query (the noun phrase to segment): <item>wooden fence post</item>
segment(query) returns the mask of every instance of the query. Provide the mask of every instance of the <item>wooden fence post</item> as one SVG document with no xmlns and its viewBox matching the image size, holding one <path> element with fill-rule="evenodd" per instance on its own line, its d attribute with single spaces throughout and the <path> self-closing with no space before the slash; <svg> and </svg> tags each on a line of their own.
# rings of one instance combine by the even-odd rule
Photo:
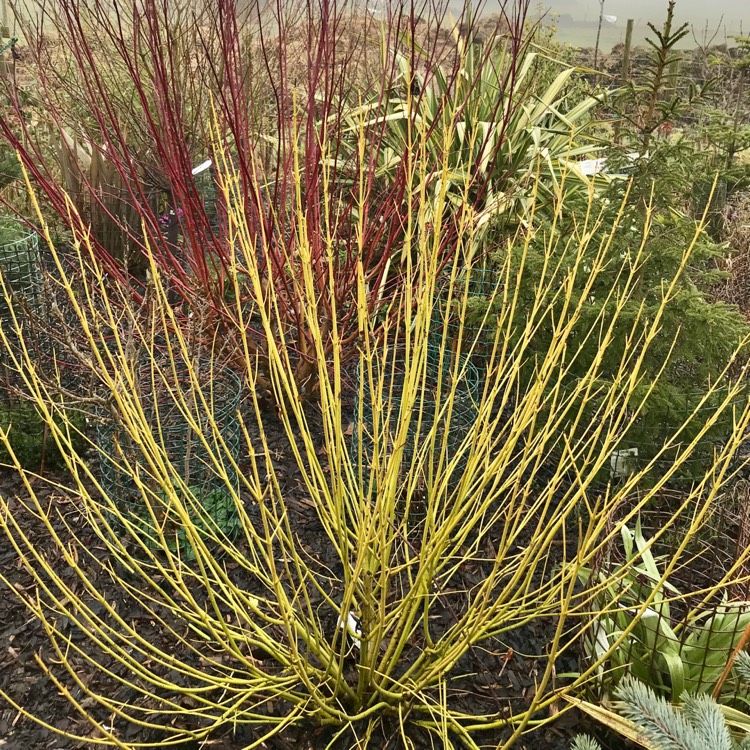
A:
<svg viewBox="0 0 750 750">
<path fill-rule="evenodd" d="M 623 58 L 621 76 L 621 82 L 623 85 L 627 82 L 629 75 L 630 60 L 634 23 L 634 19 L 628 19 L 627 22 L 623 54 Z"/>
</svg>

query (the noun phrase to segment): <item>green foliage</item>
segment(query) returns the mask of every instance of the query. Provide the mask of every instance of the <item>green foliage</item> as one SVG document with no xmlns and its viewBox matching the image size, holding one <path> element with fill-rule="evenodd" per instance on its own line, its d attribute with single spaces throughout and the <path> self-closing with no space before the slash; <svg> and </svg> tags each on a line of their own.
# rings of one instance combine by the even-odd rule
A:
<svg viewBox="0 0 750 750">
<path fill-rule="evenodd" d="M 744 683 L 750 685 L 750 655 L 745 651 L 740 651 L 736 655 L 733 667 L 739 679 Z"/>
<path fill-rule="evenodd" d="M 608 330 L 609 345 L 602 347 L 603 321 L 652 316 L 666 298 L 657 338 L 644 351 L 643 376 L 629 403 L 634 418 L 622 430 L 622 449 L 637 449 L 641 465 L 658 457 L 653 474 L 669 469 L 677 445 L 688 443 L 710 423 L 722 394 L 704 399 L 709 384 L 721 383 L 735 360 L 738 346 L 750 333 L 747 322 L 735 307 L 716 300 L 712 292 L 721 276 L 716 264 L 727 252 L 691 214 L 697 182 L 707 198 L 713 190 L 712 172 L 695 166 L 706 163 L 704 152 L 692 138 L 667 134 L 673 123 L 706 95 L 710 87 L 675 90 L 668 69 L 679 61 L 674 48 L 686 29 L 674 30 L 671 6 L 664 30 L 653 29 L 652 53 L 645 73 L 629 88 L 612 98 L 621 111 L 617 143 L 606 150 L 608 179 L 600 179 L 592 199 L 577 190 L 565 191 L 565 198 L 555 216 L 538 211 L 532 241 L 513 249 L 515 268 L 527 271 L 486 284 L 487 269 L 478 285 L 486 287 L 500 286 L 496 299 L 484 292 L 473 295 L 464 313 L 480 323 L 489 308 L 486 339 L 492 341 L 497 300 L 512 292 L 521 299 L 514 331 L 523 331 L 525 312 L 541 302 L 549 312 L 545 320 L 535 329 L 526 364 L 527 378 L 534 379 L 537 360 L 552 346 L 559 334 L 556 323 L 568 308 L 580 309 L 573 337 L 578 346 L 570 352 L 568 368 L 551 390 L 573 391 L 581 376 L 593 362 L 601 362 L 600 384 L 620 378 L 622 358 L 630 348 L 641 348 L 641 342 L 630 339 L 623 326 Z M 732 417 L 713 422 L 680 474 L 679 481 L 691 481 L 711 466 L 715 446 L 732 431 Z M 502 265 L 510 241 L 505 224 L 496 217 L 484 237 L 487 253 Z M 576 274 L 568 297 L 544 281 L 559 270 Z M 637 283 L 626 290 L 625 277 L 637 254 Z M 559 233 L 570 241 L 551 246 L 548 238 Z M 595 283 L 587 284 L 587 273 L 601 265 Z M 617 173 L 629 173 L 631 180 L 614 177 Z M 665 450 L 665 444 L 679 429 L 679 434 Z M 663 280 L 675 279 L 669 289 Z M 554 184 L 544 173 L 541 180 Z M 746 397 L 738 394 L 736 406 Z"/>
<path fill-rule="evenodd" d="M 537 191 L 535 206 L 550 205 L 563 183 L 562 175 L 570 158 L 591 154 L 596 148 L 585 136 L 599 99 L 582 95 L 576 80 L 577 69 L 541 51 L 529 49 L 519 65 L 510 42 L 497 36 L 482 44 L 461 37 L 455 31 L 458 63 L 453 71 L 436 65 L 428 76 L 415 69 L 412 57 L 396 52 L 396 61 L 401 77 L 401 86 L 391 92 L 385 111 L 378 99 L 350 110 L 346 115 L 353 136 L 357 135 L 364 120 L 368 128 L 384 128 L 384 139 L 378 154 L 378 175 L 389 181 L 402 165 L 405 152 L 423 161 L 426 194 L 436 203 L 447 186 L 445 196 L 456 210 L 468 203 L 475 210 L 478 229 L 501 216 L 512 223 L 529 218 L 533 190 Z M 566 189 L 584 184 L 570 177 Z M 445 165 L 447 170 L 439 181 L 433 177 Z M 412 147 L 418 140 L 422 144 L 418 152 Z"/>
<path fill-rule="evenodd" d="M 666 19 L 661 31 L 649 23 L 653 38 L 647 38 L 649 47 L 645 62 L 636 70 L 628 84 L 620 90 L 613 103 L 618 121 L 615 139 L 608 150 L 607 161 L 615 167 L 624 163 L 625 155 L 636 152 L 639 156 L 631 171 L 634 177 L 632 197 L 646 204 L 654 202 L 659 207 L 679 211 L 687 209 L 696 179 L 703 180 L 708 174 L 710 190 L 715 170 L 708 169 L 706 148 L 678 126 L 707 102 L 715 88 L 715 80 L 711 77 L 700 85 L 679 75 L 684 56 L 675 47 L 688 33 L 687 23 L 675 29 L 674 2 L 670 2 Z"/>
<path fill-rule="evenodd" d="M 707 108 L 705 112 L 705 118 L 700 135 L 717 151 L 727 168 L 731 168 L 736 154 L 750 148 L 750 124 L 743 122 L 734 115 L 720 108 Z"/>
<path fill-rule="evenodd" d="M 682 705 L 677 707 L 655 694 L 651 688 L 636 680 L 628 678 L 617 689 L 618 713 L 631 722 L 637 730 L 640 744 L 650 750 L 747 750 L 750 746 L 750 737 L 747 724 L 739 723 L 743 727 L 741 738 L 736 738 L 733 730 L 738 724 L 737 715 L 729 714 L 709 695 L 692 695 L 686 692 L 682 697 Z M 570 750 L 601 750 L 600 745 L 589 737 L 579 735 L 574 742 Z"/>
<path fill-rule="evenodd" d="M 0 190 L 20 178 L 21 172 L 17 157 L 13 151 L 0 148 Z M 0 245 L 2 241 L 0 238 Z"/>
<path fill-rule="evenodd" d="M 542 281 L 555 267 L 578 274 L 567 299 L 555 288 L 546 288 L 543 302 L 549 311 L 545 324 L 535 329 L 527 365 L 528 377 L 533 377 L 536 358 L 552 347 L 556 334 L 555 322 L 569 305 L 582 309 L 572 336 L 578 343 L 560 385 L 570 391 L 593 361 L 601 361 L 600 381 L 604 382 L 618 378 L 623 354 L 641 343 L 630 339 L 624 327 L 610 330 L 611 343 L 602 348 L 603 329 L 595 321 L 619 319 L 633 320 L 643 313 L 651 317 L 668 296 L 669 304 L 664 307 L 659 334 L 645 353 L 643 377 L 632 396 L 630 406 L 636 416 L 623 435 L 623 447 L 638 447 L 640 457 L 650 459 L 660 451 L 668 435 L 688 421 L 680 436 L 681 443 L 690 440 L 707 424 L 718 396 L 710 403 L 700 402 L 709 383 L 719 382 L 750 329 L 736 308 L 710 298 L 707 292 L 715 279 L 714 262 L 724 251 L 686 216 L 670 209 L 654 210 L 631 204 L 625 205 L 627 186 L 614 184 L 599 200 L 599 215 L 591 219 L 569 199 L 558 221 L 543 223 L 529 247 L 515 254 L 515 263 L 531 270 L 512 285 L 523 302 L 519 312 L 537 305 Z M 694 456 L 694 474 L 701 471 L 713 457 L 713 441 L 723 439 L 732 429 L 725 419 L 707 437 Z M 626 290 L 624 271 L 641 248 L 635 286 Z M 546 239 L 554 230 L 571 239 L 551 250 Z M 586 285 L 586 271 L 602 265 L 595 283 Z M 644 219 L 651 219 L 651 231 L 645 234 L 641 228 Z M 581 238 L 591 235 L 595 238 L 582 249 Z M 620 214 L 621 230 L 611 232 Z M 639 408 L 645 395 L 650 392 L 647 406 Z M 670 289 L 664 285 L 667 278 L 676 280 Z M 516 330 L 522 330 L 523 320 L 518 318 Z M 691 258 L 686 262 L 686 252 L 692 247 Z M 501 233 L 494 242 L 502 243 Z M 663 456 L 665 467 L 670 458 Z"/>
<path fill-rule="evenodd" d="M 675 48 L 689 32 L 688 23 L 675 28 L 674 14 L 675 0 L 669 0 L 666 21 L 660 31 L 654 24 L 648 24 L 654 38 L 646 38 L 649 49 L 644 63 L 621 92 L 617 102 L 619 125 L 618 136 L 631 148 L 636 148 L 643 155 L 653 146 L 654 137 L 664 128 L 670 128 L 678 117 L 691 109 L 710 90 L 710 85 L 698 86 L 691 82 L 687 90 L 680 90 L 677 85 L 677 72 L 682 61 L 682 54 Z"/>
<path fill-rule="evenodd" d="M 601 750 L 601 747 L 596 740 L 588 735 L 577 735 L 574 739 L 571 745 L 571 750 Z"/>
<path fill-rule="evenodd" d="M 43 457 L 45 465 L 63 464 L 63 456 L 51 434 L 45 427 L 45 422 L 36 407 L 31 403 L 0 404 L 0 430 L 9 431 L 9 441 L 14 453 L 23 468 L 31 470 L 39 470 Z M 68 411 L 65 416 L 58 415 L 58 424 L 70 423 L 72 442 L 75 450 L 80 452 L 86 444 L 82 434 L 85 429 L 85 419 L 80 413 Z M 0 445 L 0 463 L 7 464 L 12 462 L 10 454 L 5 445 Z"/>
<path fill-rule="evenodd" d="M 682 594 L 669 582 L 663 559 L 654 556 L 651 550 L 654 541 L 645 539 L 638 522 L 633 532 L 626 526 L 622 527 L 623 557 L 619 564 L 607 564 L 593 577 L 590 569 L 582 569 L 578 575 L 584 585 L 593 588 L 615 573 L 616 583 L 599 589 L 596 609 L 601 612 L 584 644 L 588 656 L 594 663 L 610 651 L 606 679 L 618 681 L 625 675 L 631 675 L 660 693 L 676 699 L 685 691 L 692 693 L 710 693 L 722 677 L 726 665 L 750 624 L 750 603 L 726 602 L 707 611 L 695 610 L 675 626 L 672 610 L 673 603 L 680 600 Z M 732 681 L 722 684 L 723 694 L 734 695 L 737 683 Z M 619 643 L 612 651 L 612 644 Z"/>
<path fill-rule="evenodd" d="M 743 71 L 750 69 L 750 37 L 736 36 L 734 39 L 738 46 L 740 53 L 734 64 L 737 69 Z"/>
<path fill-rule="evenodd" d="M 750 168 L 737 156 L 750 147 L 750 111 L 747 94 L 747 81 L 750 62 L 750 43 L 747 39 L 736 37 L 737 46 L 734 50 L 718 51 L 708 57 L 707 64 L 717 81 L 711 101 L 706 103 L 700 112 L 700 120 L 696 135 L 699 145 L 704 149 L 704 160 L 713 171 L 720 170 L 722 181 L 726 183 L 726 197 L 734 192 L 747 189 L 750 184 Z"/>
<path fill-rule="evenodd" d="M 683 748 L 687 750 L 696 750 L 708 748 L 719 750 L 732 750 L 735 746 L 718 705 L 707 695 L 685 697 L 682 711 L 678 711 L 675 707 L 662 698 L 657 697 L 649 687 L 635 680 L 625 680 L 618 690 L 618 697 L 622 702 L 621 710 L 624 716 L 635 723 L 648 741 L 661 748 Z"/>
<path fill-rule="evenodd" d="M 233 540 L 241 530 L 241 521 L 233 498 L 229 490 L 218 488 L 208 489 L 192 484 L 183 491 L 174 487 L 171 493 L 159 488 L 156 492 L 155 502 L 135 505 L 125 517 L 131 522 L 141 538 L 149 549 L 158 550 L 166 546 L 171 553 L 178 554 L 185 562 L 193 562 L 196 558 L 194 543 L 197 534 L 206 542 L 218 534 Z M 190 517 L 190 524 L 183 523 L 180 514 L 183 509 Z"/>
<path fill-rule="evenodd" d="M 601 355 L 601 333 L 591 323 L 602 311 L 609 320 L 616 312 L 629 320 L 645 311 L 648 316 L 668 297 L 658 336 L 646 353 L 644 376 L 629 404 L 635 417 L 623 434 L 623 448 L 638 448 L 640 459 L 650 460 L 662 451 L 667 436 L 684 424 L 678 442 L 690 442 L 711 417 L 717 402 L 702 400 L 709 383 L 720 382 L 750 329 L 736 308 L 715 300 L 711 293 L 718 279 L 717 262 L 727 251 L 689 214 L 696 182 L 712 174 L 695 166 L 705 164 L 704 153 L 688 137 L 668 135 L 673 123 L 705 96 L 710 88 L 677 90 L 667 70 L 680 62 L 675 47 L 687 30 L 674 28 L 672 3 L 663 30 L 652 27 L 651 54 L 644 74 L 614 100 L 620 109 L 619 142 L 607 151 L 606 165 L 609 173 L 629 172 L 631 180 L 612 179 L 596 193 L 594 207 L 571 194 L 555 220 L 540 221 L 541 227 L 520 263 L 535 267 L 538 280 L 552 267 L 581 268 L 582 273 L 565 302 L 583 307 L 574 338 L 581 344 L 571 359 L 564 388 L 571 389 L 587 365 L 603 356 L 602 381 L 617 377 L 623 353 L 640 342 L 630 341 L 624 331 L 612 331 L 613 344 Z M 715 424 L 697 448 L 691 465 L 685 465 L 682 478 L 688 481 L 710 467 L 715 443 L 731 432 L 731 420 Z M 538 328 L 531 348 L 540 353 L 552 345 L 556 331 L 553 323 L 563 310 L 562 297 L 551 289 L 545 302 L 552 312 L 549 325 Z M 623 270 L 640 250 L 637 285 L 624 298 Z M 517 290 L 528 307 L 536 303 L 537 288 L 530 273 Z M 557 230 L 572 240 L 549 253 L 546 237 Z M 585 271 L 601 263 L 604 269 L 591 289 L 585 286 Z M 671 460 L 669 451 L 662 453 L 657 471 L 667 469 Z M 490 237 L 492 244 L 501 245 L 504 236 L 500 230 Z M 594 236 L 581 257 L 581 237 Z M 646 408 L 639 408 L 645 394 L 653 388 Z M 663 283 L 668 278 L 676 280 L 670 290 Z M 609 228 L 619 223 L 621 230 L 612 233 Z M 533 360 L 529 360 L 529 374 L 533 376 Z M 685 261 L 687 248 L 692 248 L 689 260 Z M 708 196 L 713 186 L 702 187 Z M 650 223 L 649 233 L 641 228 Z"/>
<path fill-rule="evenodd" d="M 20 223 L 10 218 L 2 218 L 0 221 L 0 248 L 11 245 L 24 238 L 29 233 L 24 231 Z"/>
<path fill-rule="evenodd" d="M 709 232 L 713 238 L 721 238 L 722 210 L 731 192 L 745 189 L 750 182 L 749 168 L 735 157 L 750 145 L 745 98 L 745 73 L 738 65 L 743 55 L 724 53 L 709 57 L 706 68 L 695 75 L 684 75 L 680 69 L 686 66 L 685 54 L 675 50 L 675 45 L 688 33 L 685 25 L 675 30 L 674 3 L 670 3 L 667 19 L 661 31 L 650 25 L 654 38 L 648 40 L 650 47 L 646 63 L 635 71 L 631 82 L 621 90 L 615 101 L 618 119 L 615 143 L 607 156 L 610 163 L 621 163 L 625 155 L 636 151 L 640 156 L 633 170 L 635 179 L 633 196 L 648 204 L 654 195 L 657 206 L 689 214 L 699 219 L 708 206 Z"/>
</svg>

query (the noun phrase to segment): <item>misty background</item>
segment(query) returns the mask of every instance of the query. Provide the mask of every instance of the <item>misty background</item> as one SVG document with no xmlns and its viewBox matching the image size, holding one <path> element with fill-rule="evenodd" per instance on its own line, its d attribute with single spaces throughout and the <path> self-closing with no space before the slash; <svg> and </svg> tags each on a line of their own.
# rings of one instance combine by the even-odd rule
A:
<svg viewBox="0 0 750 750">
<path fill-rule="evenodd" d="M 681 22 L 689 22 L 703 26 L 707 22 L 717 25 L 723 17 L 725 23 L 739 29 L 744 16 L 746 26 L 750 21 L 750 0 L 677 0 L 676 7 L 677 18 Z M 663 17 L 666 12 L 667 0 L 605 0 L 604 7 L 605 14 L 617 15 L 624 21 L 629 17 L 643 24 Z M 577 21 L 598 22 L 600 4 L 598 0 L 543 0 L 542 5 L 551 9 L 556 13 L 570 15 Z"/>
<path fill-rule="evenodd" d="M 681 46 L 691 47 L 711 41 L 715 44 L 732 43 L 732 36 L 750 33 L 750 0 L 676 0 L 676 21 L 678 26 L 686 22 L 691 25 L 694 35 L 688 35 Z M 536 18 L 544 14 L 557 25 L 559 40 L 577 46 L 594 46 L 600 10 L 599 0 L 532 0 L 532 16 Z M 606 51 L 616 44 L 624 41 L 627 18 L 635 19 L 634 44 L 642 44 L 648 32 L 647 25 L 649 21 L 660 28 L 666 15 L 667 0 L 604 0 L 604 14 L 617 19 L 603 22 L 601 48 Z M 486 11 L 490 13 L 498 7 L 498 0 L 487 0 Z"/>
</svg>

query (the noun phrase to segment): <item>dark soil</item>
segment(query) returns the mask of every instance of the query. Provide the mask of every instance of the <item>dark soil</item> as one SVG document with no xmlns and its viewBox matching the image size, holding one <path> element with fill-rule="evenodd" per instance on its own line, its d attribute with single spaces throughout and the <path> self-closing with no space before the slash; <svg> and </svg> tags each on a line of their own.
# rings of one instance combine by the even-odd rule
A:
<svg viewBox="0 0 750 750">
<path fill-rule="evenodd" d="M 50 725 L 48 729 L 26 718 L 15 708 L 0 702 L 0 749 L 5 750 L 69 750 L 96 747 L 91 743 L 80 743 L 55 733 L 52 729 L 91 737 L 91 728 L 60 693 L 37 664 L 37 655 L 47 661 L 55 658 L 41 624 L 10 589 L 0 583 L 0 689 L 18 704 Z M 499 714 L 523 709 L 533 695 L 540 662 L 529 654 L 544 655 L 553 631 L 552 622 L 536 621 L 531 625 L 468 652 L 455 671 L 457 676 L 450 685 L 452 701 L 464 711 Z M 271 440 L 278 462 L 279 476 L 286 476 L 285 497 L 296 530 L 306 551 L 335 573 L 336 563 L 315 511 L 310 504 L 281 426 Z M 102 543 L 84 522 L 74 499 L 65 495 L 53 485 L 66 482 L 61 471 L 45 472 L 51 483 L 39 478 L 34 480 L 35 490 L 42 503 L 54 509 L 57 529 L 64 530 L 63 518 L 79 535 L 79 548 L 88 550 L 93 556 L 106 554 Z M 56 565 L 73 587 L 78 584 L 41 522 L 22 507 L 23 499 L 29 495 L 18 476 L 9 470 L 0 471 L 0 492 L 13 499 L 14 517 L 52 565 Z M 578 730 L 602 735 L 576 712 L 568 712 L 554 722 L 521 738 L 515 746 L 528 750 L 567 749 Z M 265 748 L 300 750 L 326 747 L 333 737 L 331 732 L 312 726 L 290 730 L 266 743 Z M 35 588 L 4 534 L 0 538 L 0 572 L 23 597 L 35 597 Z M 247 728 L 234 734 L 230 729 L 199 745 L 190 740 L 179 747 L 185 750 L 202 747 L 218 750 L 238 750 L 262 736 L 256 730 Z M 162 631 L 130 599 L 125 614 L 128 621 L 138 623 L 139 632 L 156 640 L 166 651 L 172 646 Z M 122 592 L 106 573 L 92 565 L 91 577 L 112 602 L 122 598 Z M 94 672 L 84 659 L 73 660 L 80 681 L 106 689 L 106 676 Z M 159 742 L 159 737 L 132 726 L 121 736 L 124 742 Z M 481 564 L 464 571 L 466 591 L 482 577 Z M 395 750 L 403 745 L 396 731 L 384 734 L 381 747 Z M 498 730 L 481 738 L 487 748 L 494 748 L 508 735 Z M 576 660 L 568 656 L 557 665 L 559 672 L 576 671 Z M 113 682 L 112 688 L 123 701 L 129 699 L 124 685 Z M 453 615 L 449 606 L 439 612 L 449 626 Z M 414 736 L 415 748 L 432 747 L 424 738 Z M 624 748 L 624 744 L 603 742 L 605 748 Z M 348 748 L 350 738 L 337 747 Z"/>
</svg>

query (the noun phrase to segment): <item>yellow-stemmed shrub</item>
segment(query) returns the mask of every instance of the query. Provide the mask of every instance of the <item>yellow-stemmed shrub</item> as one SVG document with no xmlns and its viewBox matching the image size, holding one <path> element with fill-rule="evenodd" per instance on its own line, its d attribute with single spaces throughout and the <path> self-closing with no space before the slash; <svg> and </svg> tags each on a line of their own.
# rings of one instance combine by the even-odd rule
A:
<svg viewBox="0 0 750 750">
<path fill-rule="evenodd" d="M 68 493 L 105 552 L 87 547 L 81 532 L 40 498 L 36 481 L 15 461 L 26 490 L 20 503 L 0 498 L 0 526 L 29 577 L 30 587 L 16 593 L 48 634 L 51 650 L 39 665 L 90 724 L 98 745 L 127 748 L 204 738 L 219 728 L 254 725 L 252 747 L 293 725 L 307 722 L 330 728 L 330 746 L 381 747 L 384 727 L 401 735 L 397 745 L 410 748 L 415 731 L 430 734 L 440 746 L 477 748 L 490 731 L 505 729 L 502 748 L 566 705 L 559 702 L 595 676 L 607 653 L 578 676 L 556 680 L 556 662 L 592 624 L 591 608 L 613 581 L 605 572 L 586 590 L 577 581 L 689 457 L 694 444 L 679 447 L 673 467 L 641 487 L 647 465 L 609 486 L 604 480 L 620 435 L 640 411 L 632 396 L 641 382 L 644 355 L 660 334 L 660 320 L 676 282 L 666 278 L 661 303 L 624 322 L 617 314 L 638 280 L 638 258 L 623 260 L 620 285 L 588 332 L 604 355 L 616 331 L 627 325 L 628 341 L 615 379 L 601 379 L 597 358 L 574 388 L 559 386 L 585 342 L 572 333 L 605 262 L 606 242 L 592 257 L 588 246 L 598 220 L 592 207 L 571 236 L 547 229 L 545 267 L 537 278 L 540 300 L 555 299 L 555 317 L 541 304 L 518 311 L 518 279 L 527 271 L 523 259 L 536 228 L 533 221 L 494 255 L 502 255 L 492 319 L 494 345 L 476 398 L 475 418 L 456 445 L 450 438 L 457 398 L 469 370 L 452 338 L 464 333 L 440 324 L 442 311 L 468 305 L 468 271 L 476 261 L 475 215 L 448 207 L 444 192 L 424 196 L 404 228 L 402 286 L 373 314 L 361 267 L 358 295 L 329 305 L 355 305 L 359 311 L 359 402 L 370 399 L 371 424 L 348 427 L 347 371 L 341 362 L 335 317 L 321 321 L 304 212 L 311 202 L 298 193 L 296 301 L 319 349 L 319 409 L 305 403 L 290 362 L 274 286 L 262 283 L 262 250 L 246 230 L 239 178 L 228 159 L 218 169 L 228 213 L 227 305 L 234 317 L 237 351 L 228 359 L 203 336 L 196 339 L 172 306 L 153 256 L 146 302 L 132 306 L 106 276 L 84 232 L 74 238 L 85 294 L 68 287 L 79 360 L 91 370 L 99 397 L 138 451 L 136 462 L 114 451 L 108 458 L 131 475 L 151 527 L 147 534 L 99 484 L 97 465 L 74 451 L 70 425 L 28 351 L 10 350 L 69 467 Z M 513 712 L 471 713 L 457 699 L 450 683 L 467 651 L 540 619 L 549 623 L 550 641 L 539 657 L 535 692 Z M 233 536 L 203 520 L 195 524 L 195 498 L 179 467 L 167 461 L 158 427 L 145 417 L 154 397 L 138 385 L 136 363 L 149 362 L 152 388 L 163 396 L 178 361 L 190 383 L 171 391 L 173 406 L 190 423 L 239 516 L 240 533 Z M 697 482 L 666 527 L 683 529 L 662 569 L 668 576 L 735 472 L 734 456 L 750 419 L 749 411 L 737 415 L 735 433 L 718 449 L 712 472 Z M 240 364 L 247 407 L 241 414 L 245 439 L 239 462 L 225 443 L 198 367 L 197 339 L 203 362 Z M 318 520 L 325 536 L 318 549 L 302 542 L 296 514 L 285 495 L 285 471 L 268 440 L 280 425 L 309 499 L 308 515 Z M 250 319 L 269 341 L 263 365 L 281 412 L 265 407 L 257 380 L 261 365 L 244 339 Z M 458 238 L 449 293 L 438 282 L 445 221 Z M 552 330 L 549 349 L 529 367 L 528 351 L 541 326 Z M 561 268 L 555 261 L 560 247 L 577 248 L 587 262 Z M 735 384 L 715 386 L 725 396 L 704 431 L 734 403 Z M 334 240 L 324 237 L 328 274 L 335 274 L 339 256 Z M 47 530 L 45 540 L 27 535 L 26 512 Z M 143 727 L 143 741 L 122 740 L 125 723 Z M 322 196 L 319 207 L 333 223 L 337 205 Z M 126 614 L 134 607 L 151 626 L 145 631 Z M 351 451 L 352 437 L 370 441 L 368 451 Z M 412 174 L 414 191 L 424 190 L 424 175 Z M 103 680 L 81 680 L 80 665 Z M 719 587 L 738 577 L 742 558 Z M 405 451 L 411 433 L 420 436 L 409 453 Z M 400 371 L 399 389 L 392 388 L 394 366 Z M 466 569 L 482 572 L 469 586 Z M 45 547 L 61 559 L 53 567 Z M 448 607 L 452 619 L 437 616 Z"/>
</svg>

